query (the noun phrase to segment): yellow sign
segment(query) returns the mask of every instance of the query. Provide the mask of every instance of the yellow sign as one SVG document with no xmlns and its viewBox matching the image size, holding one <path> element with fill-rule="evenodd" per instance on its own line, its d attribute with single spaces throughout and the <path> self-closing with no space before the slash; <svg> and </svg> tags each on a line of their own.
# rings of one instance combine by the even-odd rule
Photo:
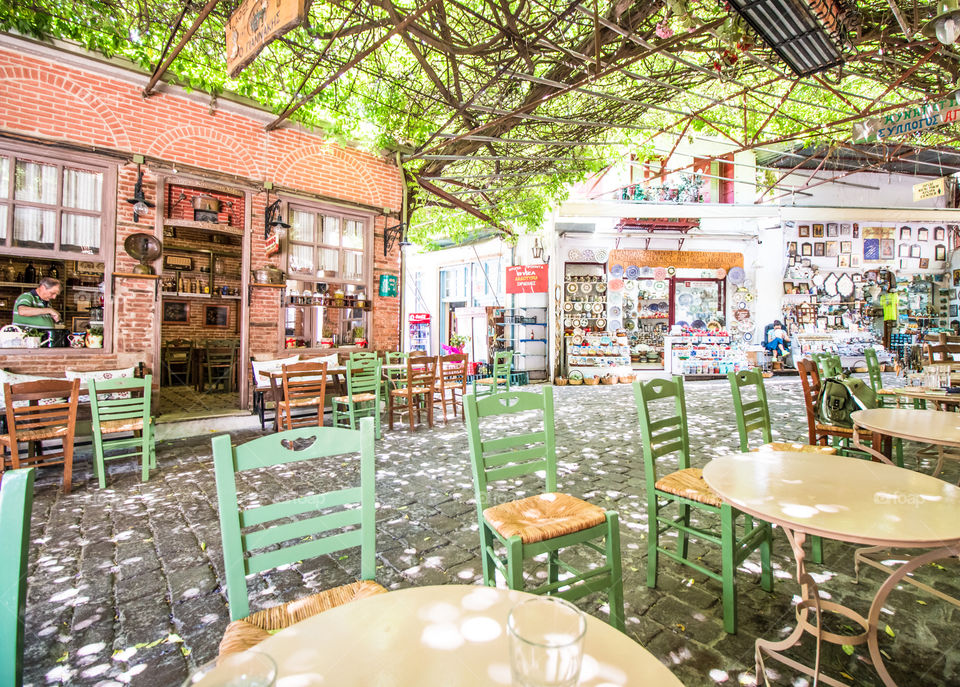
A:
<svg viewBox="0 0 960 687">
<path fill-rule="evenodd" d="M 942 196 L 945 194 L 945 178 L 941 178 L 913 185 L 913 201 L 918 201 L 935 197 Z"/>
<path fill-rule="evenodd" d="M 226 27 L 226 46 L 228 75 L 233 78 L 252 62 L 267 44 L 284 33 L 302 23 L 305 16 L 305 0 L 245 0 L 231 16 Z"/>
<path fill-rule="evenodd" d="M 609 258 L 609 265 L 620 264 L 624 266 L 634 265 L 639 266 L 689 268 L 712 269 L 722 268 L 728 270 L 734 267 L 743 267 L 743 255 L 739 253 L 717 252 L 647 250 L 627 249 L 615 249 L 610 251 Z"/>
</svg>

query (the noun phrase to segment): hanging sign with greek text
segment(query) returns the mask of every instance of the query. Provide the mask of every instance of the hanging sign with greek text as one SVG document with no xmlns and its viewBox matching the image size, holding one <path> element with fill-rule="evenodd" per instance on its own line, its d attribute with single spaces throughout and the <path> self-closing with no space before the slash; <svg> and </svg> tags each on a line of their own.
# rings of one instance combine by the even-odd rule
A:
<svg viewBox="0 0 960 687">
<path fill-rule="evenodd" d="M 891 112 L 880 118 L 869 119 L 853 124 L 853 142 L 864 142 L 884 139 L 898 135 L 923 131 L 944 124 L 960 121 L 960 103 L 957 93 L 949 97 L 939 101 Z"/>
<path fill-rule="evenodd" d="M 245 67 L 251 63 L 268 43 L 302 23 L 305 17 L 305 0 L 245 0 L 229 18 L 226 28 L 226 47 L 228 75 L 234 79 Z"/>
<path fill-rule="evenodd" d="M 548 276 L 546 263 L 541 265 L 519 266 L 506 267 L 506 294 L 532 293 L 548 293 Z"/>
<path fill-rule="evenodd" d="M 913 185 L 913 200 L 916 202 L 922 200 L 945 195 L 945 178 L 941 178 Z"/>
<path fill-rule="evenodd" d="M 398 277 L 394 275 L 381 274 L 379 278 L 379 297 L 398 297 Z"/>
</svg>

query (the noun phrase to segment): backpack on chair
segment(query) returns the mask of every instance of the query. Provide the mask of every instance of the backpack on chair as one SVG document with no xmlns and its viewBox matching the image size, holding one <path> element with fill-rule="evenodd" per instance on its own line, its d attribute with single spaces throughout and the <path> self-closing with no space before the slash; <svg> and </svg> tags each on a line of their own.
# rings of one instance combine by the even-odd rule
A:
<svg viewBox="0 0 960 687">
<path fill-rule="evenodd" d="M 857 410 L 877 408 L 876 394 L 871 387 L 858 378 L 840 376 L 827 378 L 823 383 L 816 403 L 817 417 L 820 423 L 839 427 L 852 428 L 853 424 L 851 414 Z"/>
</svg>

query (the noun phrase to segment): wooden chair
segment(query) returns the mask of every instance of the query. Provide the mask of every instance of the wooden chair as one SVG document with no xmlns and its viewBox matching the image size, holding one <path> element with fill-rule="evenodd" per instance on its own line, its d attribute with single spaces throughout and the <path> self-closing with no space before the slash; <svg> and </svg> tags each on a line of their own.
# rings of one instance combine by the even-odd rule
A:
<svg viewBox="0 0 960 687">
<path fill-rule="evenodd" d="M 478 395 L 505 391 L 509 392 L 511 385 L 511 374 L 513 355 L 513 351 L 496 351 L 493 356 L 492 373 L 491 377 L 483 378 L 474 380 L 472 385 L 473 393 Z"/>
<path fill-rule="evenodd" d="M 5 563 L 0 564 L 0 588 L 3 592 L 3 611 L 0 615 L 0 684 L 20 687 L 22 683 L 28 567 L 30 525 L 31 521 L 35 470 L 31 468 L 6 472 L 0 483 L 0 550 L 4 551 Z"/>
<path fill-rule="evenodd" d="M 326 400 L 327 363 L 307 363 L 282 365 L 282 398 L 277 405 L 279 430 L 290 430 L 298 427 L 323 426 L 325 404 Z M 315 412 L 294 415 L 295 410 L 315 409 Z"/>
<path fill-rule="evenodd" d="M 545 386 L 542 394 L 531 392 L 505 392 L 478 398 L 472 392 L 465 395 L 464 404 L 479 526 L 484 584 L 496 587 L 495 570 L 503 574 L 510 589 L 524 590 L 523 562 L 541 554 L 547 554 L 547 582 L 527 591 L 537 594 L 550 594 L 572 601 L 601 589 L 607 592 L 611 625 L 624 631 L 624 617 L 619 522 L 617 513 L 564 493 L 557 492 L 557 468 L 552 386 Z M 499 418 L 526 411 L 542 412 L 543 429 L 493 438 L 483 438 L 480 428 L 481 418 Z M 537 475 L 542 472 L 546 475 L 544 492 L 517 500 L 503 501 L 499 498 L 490 506 L 489 487 L 493 482 L 508 481 L 507 493 L 514 489 L 518 478 Z M 576 546 L 579 553 L 588 548 L 603 555 L 603 564 L 581 571 L 560 559 L 561 551 Z M 561 568 L 570 575 L 559 580 Z"/>
<path fill-rule="evenodd" d="M 383 395 L 386 397 L 391 389 L 400 388 L 400 384 L 406 375 L 406 369 L 388 369 L 385 375 Z M 385 361 L 387 365 L 394 365 L 401 364 L 405 365 L 407 360 L 411 355 L 406 352 L 387 352 L 385 356 Z"/>
<path fill-rule="evenodd" d="M 364 350 L 360 351 L 354 351 L 350 352 L 349 361 L 351 362 L 359 360 L 367 361 L 380 360 L 379 354 L 377 351 Z"/>
<path fill-rule="evenodd" d="M 165 372 L 166 384 L 171 386 L 178 385 L 190 385 L 194 383 L 193 376 L 193 342 L 188 340 L 178 340 L 165 343 L 162 352 L 163 372 Z"/>
<path fill-rule="evenodd" d="M 960 360 L 960 344 L 952 343 L 933 344 L 927 343 L 923 346 L 924 352 L 923 365 L 938 363 L 952 363 Z"/>
<path fill-rule="evenodd" d="M 80 379 L 68 380 L 47 380 L 4 385 L 4 393 L 8 434 L 0 435 L 0 442 L 6 463 L 6 452 L 10 453 L 10 464 L 14 468 L 55 465 L 63 465 L 63 491 L 68 494 L 71 490 L 73 457 Z M 61 445 L 61 451 L 50 454 L 42 454 L 42 441 L 59 440 Z M 20 442 L 29 444 L 28 454 L 24 456 L 19 449 Z"/>
<path fill-rule="evenodd" d="M 267 638 L 273 632 L 328 609 L 387 591 L 376 582 L 374 422 L 364 417 L 358 431 L 339 428 L 308 427 L 272 434 L 233 448 L 230 435 L 219 435 L 212 440 L 226 580 L 231 621 L 220 643 L 220 656 L 246 650 Z M 250 614 L 246 576 L 318 556 L 324 556 L 360 546 L 360 577 L 358 581 Z M 359 452 L 360 486 L 243 508 L 237 496 L 237 473 L 278 466 L 287 471 L 308 460 L 321 461 L 334 472 L 340 471 L 341 455 Z"/>
<path fill-rule="evenodd" d="M 204 374 L 204 387 L 222 387 L 223 392 L 230 392 L 235 390 L 235 385 L 237 358 L 237 348 L 232 341 L 228 340 L 221 341 L 209 340 L 205 349 Z"/>
<path fill-rule="evenodd" d="M 853 432 L 851 428 L 823 424 L 818 421 L 816 406 L 821 386 L 821 378 L 816 364 L 809 360 L 802 360 L 798 362 L 797 368 L 800 376 L 804 403 L 808 424 L 808 443 L 812 445 L 827 445 L 831 443 L 838 445 L 844 444 L 848 445 L 853 436 Z"/>
<path fill-rule="evenodd" d="M 139 457 L 141 465 L 141 478 L 144 483 L 149 480 L 149 470 L 156 467 L 156 462 L 153 419 L 151 413 L 152 375 L 147 375 L 143 378 L 121 378 L 98 381 L 92 378 L 89 382 L 89 394 L 92 416 L 94 455 L 94 472 L 98 479 L 100 488 L 105 488 L 105 461 L 123 458 Z M 105 456 L 106 451 L 112 452 L 109 457 Z"/>
<path fill-rule="evenodd" d="M 391 390 L 388 397 L 388 421 L 390 430 L 394 430 L 394 412 L 402 413 L 405 409 L 408 413 L 410 430 L 415 430 L 414 412 L 416 415 L 416 421 L 421 422 L 421 410 L 425 408 L 429 427 L 433 428 L 433 399 L 436 371 L 436 358 L 430 357 L 416 357 L 410 356 L 407 361 L 406 377 L 401 382 L 401 388 Z"/>
<path fill-rule="evenodd" d="M 673 380 L 655 379 L 645 383 L 634 382 L 634 393 L 641 430 L 648 507 L 647 564 L 647 587 L 656 588 L 659 553 L 664 555 L 720 582 L 722 586 L 723 625 L 726 632 L 734 634 L 737 628 L 736 569 L 754 550 L 760 548 L 761 568 L 761 587 L 768 592 L 772 590 L 773 579 L 770 561 L 772 534 L 771 525 L 763 522 L 755 523 L 751 517 L 745 515 L 742 536 L 737 535 L 737 521 L 742 513 L 723 501 L 703 480 L 701 468 L 690 468 L 689 443 L 682 376 L 675 376 Z M 721 546 L 721 571 L 717 572 L 688 557 L 687 544 L 690 536 Z M 720 516 L 720 531 L 691 525 L 690 508 L 694 508 Z M 672 454 L 677 454 L 678 470 L 665 475 L 658 473 L 658 462 Z M 661 535 L 672 528 L 678 530 L 676 550 L 661 545 Z M 651 414 L 651 404 L 673 405 L 673 412 L 655 420 Z M 677 517 L 663 513 L 663 509 L 676 504 L 678 511 Z"/>
<path fill-rule="evenodd" d="M 451 404 L 454 417 L 457 417 L 457 407 L 459 403 L 462 412 L 463 398 L 467 388 L 467 380 L 468 358 L 467 354 L 452 354 L 438 357 L 438 363 L 434 395 L 435 401 L 441 404 L 443 411 L 444 422 L 447 422 L 447 402 Z"/>
<path fill-rule="evenodd" d="M 864 349 L 864 358 L 867 369 L 869 382 L 874 392 L 878 393 L 882 390 L 883 386 L 881 371 L 878 357 L 875 348 L 869 347 Z M 883 406 L 883 399 L 878 396 L 878 405 Z"/>
<path fill-rule="evenodd" d="M 381 435 L 380 403 L 381 399 L 381 365 L 378 358 L 348 361 L 346 377 L 346 395 L 333 398 L 333 426 L 357 429 L 357 421 L 363 417 L 373 417 L 375 424 L 375 432 L 378 439 Z"/>
</svg>

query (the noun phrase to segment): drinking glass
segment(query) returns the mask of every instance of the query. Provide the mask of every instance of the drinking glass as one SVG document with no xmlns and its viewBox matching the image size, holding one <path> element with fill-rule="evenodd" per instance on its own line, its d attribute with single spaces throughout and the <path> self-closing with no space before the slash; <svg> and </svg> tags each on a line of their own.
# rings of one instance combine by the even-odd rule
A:
<svg viewBox="0 0 960 687">
<path fill-rule="evenodd" d="M 240 653 L 232 654 L 220 660 L 215 659 L 201 666 L 185 681 L 181 687 L 274 687 L 277 675 L 277 665 L 268 654 L 254 651 L 246 651 Z"/>
<path fill-rule="evenodd" d="M 586 631 L 586 619 L 583 613 L 568 601 L 554 597 L 537 597 L 518 603 L 510 612 L 507 623 L 509 640 L 513 683 L 522 687 L 574 687 L 578 682 L 581 668 L 583 638 Z"/>
</svg>

